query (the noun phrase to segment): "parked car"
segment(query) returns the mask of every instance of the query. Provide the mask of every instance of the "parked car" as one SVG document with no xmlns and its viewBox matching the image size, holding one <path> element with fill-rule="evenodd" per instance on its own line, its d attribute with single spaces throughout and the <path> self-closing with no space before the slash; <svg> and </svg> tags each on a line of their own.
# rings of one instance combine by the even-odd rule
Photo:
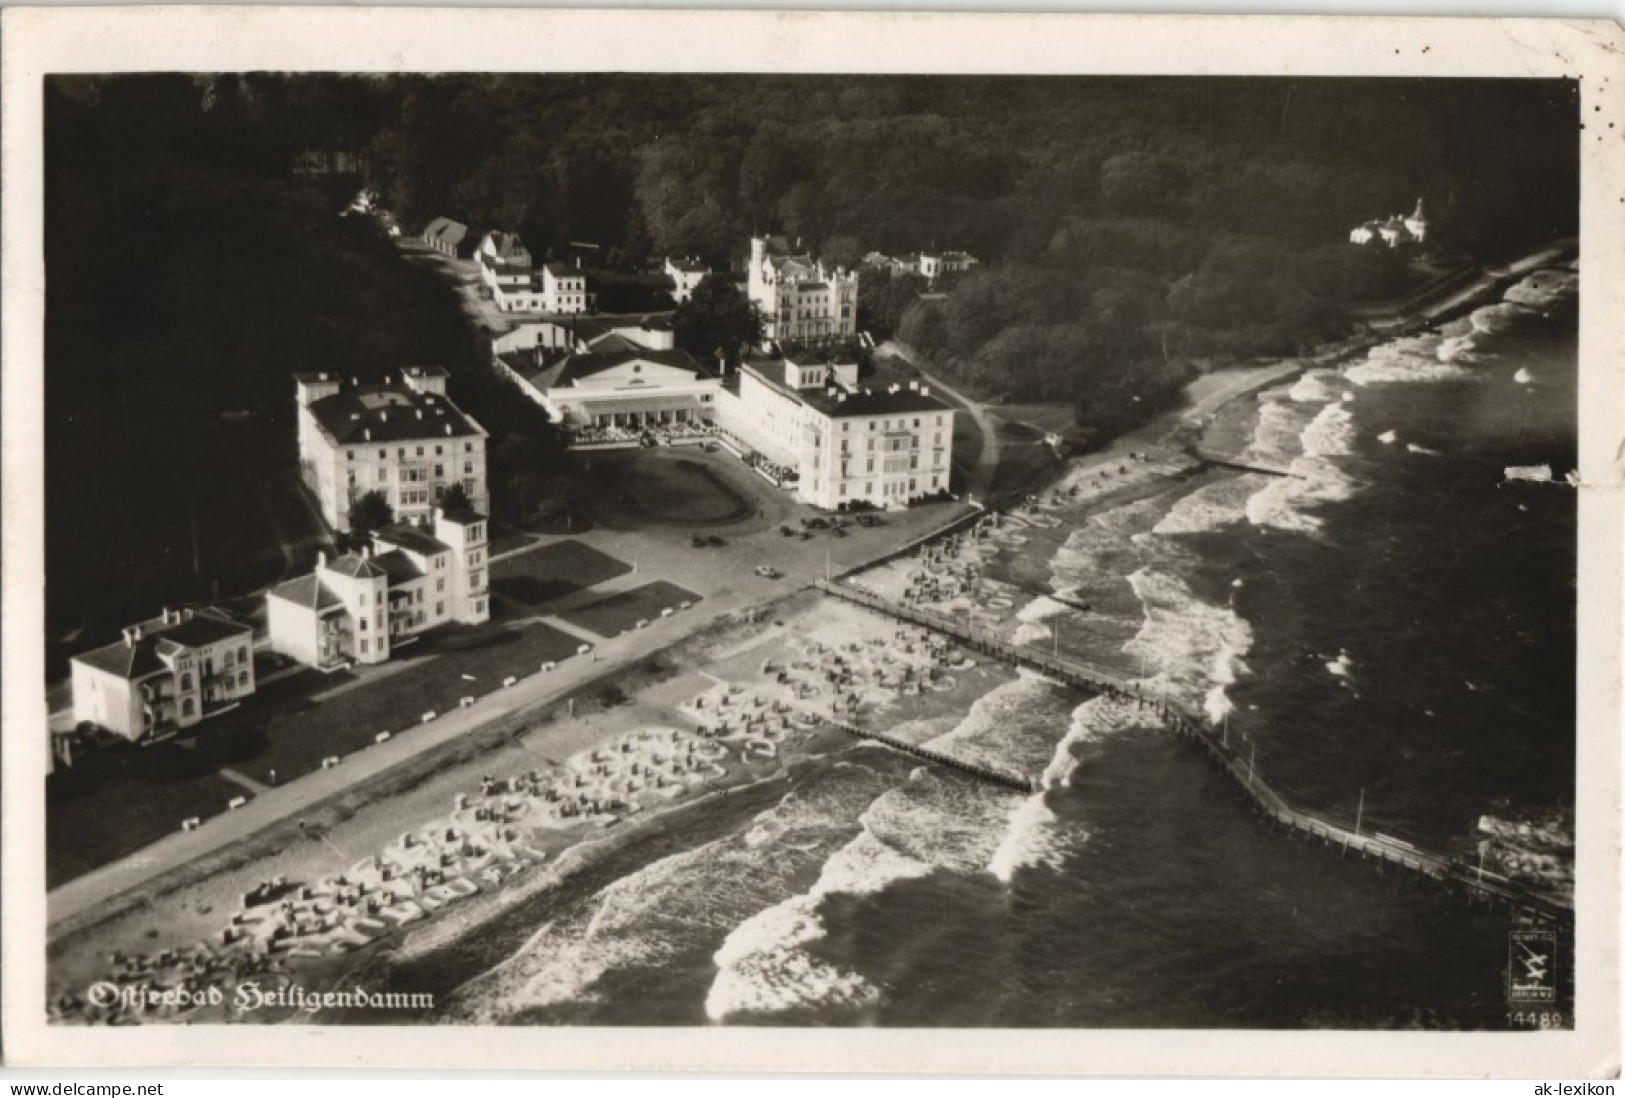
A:
<svg viewBox="0 0 1625 1098">
<path fill-rule="evenodd" d="M 779 579 L 782 573 L 777 569 L 769 565 L 760 565 L 755 568 L 756 574 L 764 578 L 771 579 Z"/>
</svg>

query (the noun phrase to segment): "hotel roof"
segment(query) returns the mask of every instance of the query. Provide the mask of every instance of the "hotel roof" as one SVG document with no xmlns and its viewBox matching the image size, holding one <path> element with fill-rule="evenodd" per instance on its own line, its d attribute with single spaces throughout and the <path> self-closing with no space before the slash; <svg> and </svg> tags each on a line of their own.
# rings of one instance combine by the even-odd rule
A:
<svg viewBox="0 0 1625 1098">
<path fill-rule="evenodd" d="M 534 353 L 514 352 L 501 356 L 505 363 L 517 358 L 523 364 L 515 367 L 530 385 L 541 391 L 563 387 L 629 363 L 640 362 L 682 369 L 702 378 L 710 378 L 715 376 L 706 365 L 682 349 L 664 350 L 635 349 L 570 354 L 538 369 L 531 365 L 537 361 Z"/>
<path fill-rule="evenodd" d="M 386 571 L 379 567 L 370 559 L 354 553 L 347 553 L 329 561 L 325 568 L 347 578 L 379 578 L 387 575 Z"/>
<path fill-rule="evenodd" d="M 245 637 L 252 634 L 252 627 L 205 609 L 167 624 L 162 617 L 139 623 L 141 637 L 132 643 L 121 640 L 74 656 L 74 660 L 103 671 L 131 679 L 143 677 L 166 667 L 159 655 L 172 655 L 187 648 L 197 648 L 235 637 Z"/>
<path fill-rule="evenodd" d="M 281 599 L 309 609 L 322 610 L 340 606 L 341 602 L 333 592 L 322 584 L 314 572 L 280 583 L 271 589 L 270 594 Z"/>
<path fill-rule="evenodd" d="M 408 523 L 395 523 L 375 531 L 373 536 L 375 540 L 422 555 L 430 556 L 449 551 L 450 547 L 436 538 L 424 528 Z"/>
<path fill-rule="evenodd" d="M 424 231 L 423 235 L 425 239 L 435 239 L 453 246 L 460 244 L 466 236 L 467 229 L 465 225 L 444 217 L 440 217 L 433 220 Z"/>
<path fill-rule="evenodd" d="M 336 446 L 450 437 L 484 436 L 484 430 L 447 398 L 433 393 L 420 393 L 403 384 L 372 384 L 349 388 L 310 404 L 309 409 L 324 433 Z"/>
<path fill-rule="evenodd" d="M 393 550 L 375 557 L 373 563 L 384 570 L 388 577 L 389 585 L 394 585 L 421 578 L 424 573 L 406 552 L 399 550 Z"/>
<path fill-rule="evenodd" d="M 903 387 L 878 389 L 848 388 L 837 384 L 801 389 L 790 386 L 784 381 L 785 361 L 780 359 L 752 359 L 744 364 L 744 369 L 790 398 L 798 401 L 830 418 L 845 418 L 947 411 L 951 409 L 951 405 L 925 391 Z"/>
</svg>

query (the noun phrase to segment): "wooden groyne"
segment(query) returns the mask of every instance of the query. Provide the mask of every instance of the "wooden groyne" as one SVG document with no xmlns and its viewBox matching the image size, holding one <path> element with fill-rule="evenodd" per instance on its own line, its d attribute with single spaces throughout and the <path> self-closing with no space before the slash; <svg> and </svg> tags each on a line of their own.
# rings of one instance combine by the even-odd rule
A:
<svg viewBox="0 0 1625 1098">
<path fill-rule="evenodd" d="M 1397 867 L 1450 887 L 1471 900 L 1498 903 L 1536 922 L 1569 924 L 1573 918 L 1572 907 L 1499 875 L 1469 866 L 1454 858 L 1423 850 L 1403 840 L 1332 821 L 1324 816 L 1295 807 L 1271 787 L 1256 771 L 1251 752 L 1244 756 L 1221 731 L 1165 699 L 1143 695 L 1139 684 L 1117 673 L 1081 661 L 1011 643 L 952 616 L 903 605 L 846 583 L 820 582 L 816 586 L 826 594 L 867 608 L 886 616 L 952 636 L 968 648 L 1019 668 L 1027 668 L 1083 691 L 1135 699 L 1162 716 L 1173 733 L 1198 746 L 1233 779 L 1263 817 L 1274 825 L 1341 851 Z M 933 760 L 962 769 L 967 765 L 939 757 Z M 887 738 L 849 728 L 851 732 L 886 742 Z M 915 754 L 923 750 L 892 743 Z"/>
<path fill-rule="evenodd" d="M 1278 477 L 1303 479 L 1300 474 L 1282 469 L 1248 463 L 1193 449 L 1191 452 L 1194 458 L 1204 464 L 1214 466 Z"/>
<path fill-rule="evenodd" d="M 978 780 L 1025 793 L 1041 792 L 1042 784 L 1037 780 L 995 767 L 958 758 L 930 748 L 906 742 L 886 734 L 860 728 L 834 716 L 806 711 L 819 720 L 832 724 L 855 737 L 878 742 L 913 757 L 963 773 Z"/>
</svg>

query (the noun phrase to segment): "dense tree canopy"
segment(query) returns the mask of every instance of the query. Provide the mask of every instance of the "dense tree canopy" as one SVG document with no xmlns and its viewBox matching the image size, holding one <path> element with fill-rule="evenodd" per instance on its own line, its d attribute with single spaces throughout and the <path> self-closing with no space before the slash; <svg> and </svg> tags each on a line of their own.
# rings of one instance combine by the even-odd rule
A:
<svg viewBox="0 0 1625 1098">
<path fill-rule="evenodd" d="M 488 369 L 488 351 L 434 273 L 405 262 L 368 219 L 335 216 L 360 184 L 374 188 L 408 233 L 445 214 L 481 231 L 517 228 L 538 258 L 561 258 L 587 243 L 625 281 L 602 289 L 604 302 L 641 309 L 650 267 L 666 255 L 692 255 L 730 271 L 753 232 L 780 231 L 844 264 L 867 252 L 967 249 L 983 266 L 924 300 L 917 283 L 865 275 L 859 306 L 865 326 L 912 342 L 955 379 L 992 394 L 1077 400 L 1085 424 L 1105 429 L 1158 401 L 1194 361 L 1221 355 L 1289 352 L 1336 329 L 1347 303 L 1392 295 L 1409 275 L 1389 251 L 1348 245 L 1351 226 L 1428 203 L 1437 253 L 1490 258 L 1576 230 L 1578 86 L 1566 81 L 866 76 L 607 75 L 152 75 L 47 80 L 45 130 L 50 616 L 59 625 L 152 612 L 125 592 L 181 599 L 264 582 L 291 565 L 276 548 L 305 509 L 230 485 L 293 483 L 291 372 L 322 368 L 368 378 L 415 363 L 452 369 L 451 395 L 490 429 L 493 506 L 531 512 L 561 466 L 557 438 L 543 415 Z M 708 355 L 749 327 L 722 277 L 678 322 L 683 344 Z"/>
</svg>

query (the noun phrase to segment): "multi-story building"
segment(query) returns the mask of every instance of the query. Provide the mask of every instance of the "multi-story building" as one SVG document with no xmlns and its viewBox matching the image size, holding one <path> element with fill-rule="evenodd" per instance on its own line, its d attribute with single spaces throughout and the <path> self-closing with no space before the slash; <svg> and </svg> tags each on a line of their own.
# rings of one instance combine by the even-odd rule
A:
<svg viewBox="0 0 1625 1098">
<path fill-rule="evenodd" d="M 916 381 L 872 389 L 859 386 L 857 362 L 840 353 L 795 352 L 778 357 L 753 357 L 742 365 L 737 394 L 722 402 L 721 425 L 772 463 L 795 472 L 799 499 L 832 510 L 858 502 L 894 508 L 949 489 L 954 409 Z"/>
<path fill-rule="evenodd" d="M 427 522 L 451 485 L 461 485 L 474 508 L 487 509 L 486 432 L 445 395 L 446 373 L 443 369 L 414 367 L 403 371 L 400 382 L 362 385 L 328 373 L 296 374 L 299 449 L 302 477 L 318 500 L 324 518 L 336 528 L 348 527 L 348 509 L 358 497 L 375 489 L 384 495 L 398 520 Z"/>
<path fill-rule="evenodd" d="M 161 739 L 235 706 L 255 691 L 252 628 L 207 607 L 201 610 L 165 610 L 160 617 L 127 627 L 120 641 L 77 655 L 70 662 L 75 723 L 89 723 L 133 741 Z"/>
<path fill-rule="evenodd" d="M 704 363 L 676 347 L 671 325 L 662 318 L 647 317 L 573 332 L 567 343 L 556 325 L 536 325 L 493 339 L 493 355 L 499 369 L 510 377 L 559 424 L 576 431 L 613 428 L 634 429 L 710 422 L 723 395 L 723 379 Z"/>
<path fill-rule="evenodd" d="M 832 268 L 804 253 L 795 254 L 783 236 L 753 237 L 746 293 L 763 313 L 766 338 L 788 344 L 809 344 L 847 339 L 855 334 L 859 276 L 842 268 Z"/>
<path fill-rule="evenodd" d="M 508 311 L 524 307 L 525 299 L 532 295 L 533 274 L 531 254 L 516 233 L 498 231 L 485 234 L 477 247 L 474 256 L 482 280 L 490 291 L 499 308 Z"/>
<path fill-rule="evenodd" d="M 369 664 L 386 661 L 394 650 L 426 630 L 450 622 L 475 624 L 489 620 L 488 522 L 483 514 L 470 511 L 446 512 L 436 508 L 432 527 L 401 522 L 372 533 L 372 546 L 331 559 L 322 553 L 314 572 L 285 582 L 266 592 L 267 621 L 272 649 L 310 666 L 329 669 L 356 663 Z"/>
<path fill-rule="evenodd" d="M 672 279 L 674 287 L 672 293 L 674 301 L 680 304 L 687 302 L 698 285 L 711 271 L 709 267 L 691 258 L 675 259 L 667 257 L 664 270 L 666 275 Z"/>
<path fill-rule="evenodd" d="M 550 262 L 543 265 L 541 277 L 542 307 L 544 312 L 566 314 L 591 312 L 594 304 L 593 295 L 588 293 L 586 277 L 580 269 L 563 262 Z"/>
</svg>

